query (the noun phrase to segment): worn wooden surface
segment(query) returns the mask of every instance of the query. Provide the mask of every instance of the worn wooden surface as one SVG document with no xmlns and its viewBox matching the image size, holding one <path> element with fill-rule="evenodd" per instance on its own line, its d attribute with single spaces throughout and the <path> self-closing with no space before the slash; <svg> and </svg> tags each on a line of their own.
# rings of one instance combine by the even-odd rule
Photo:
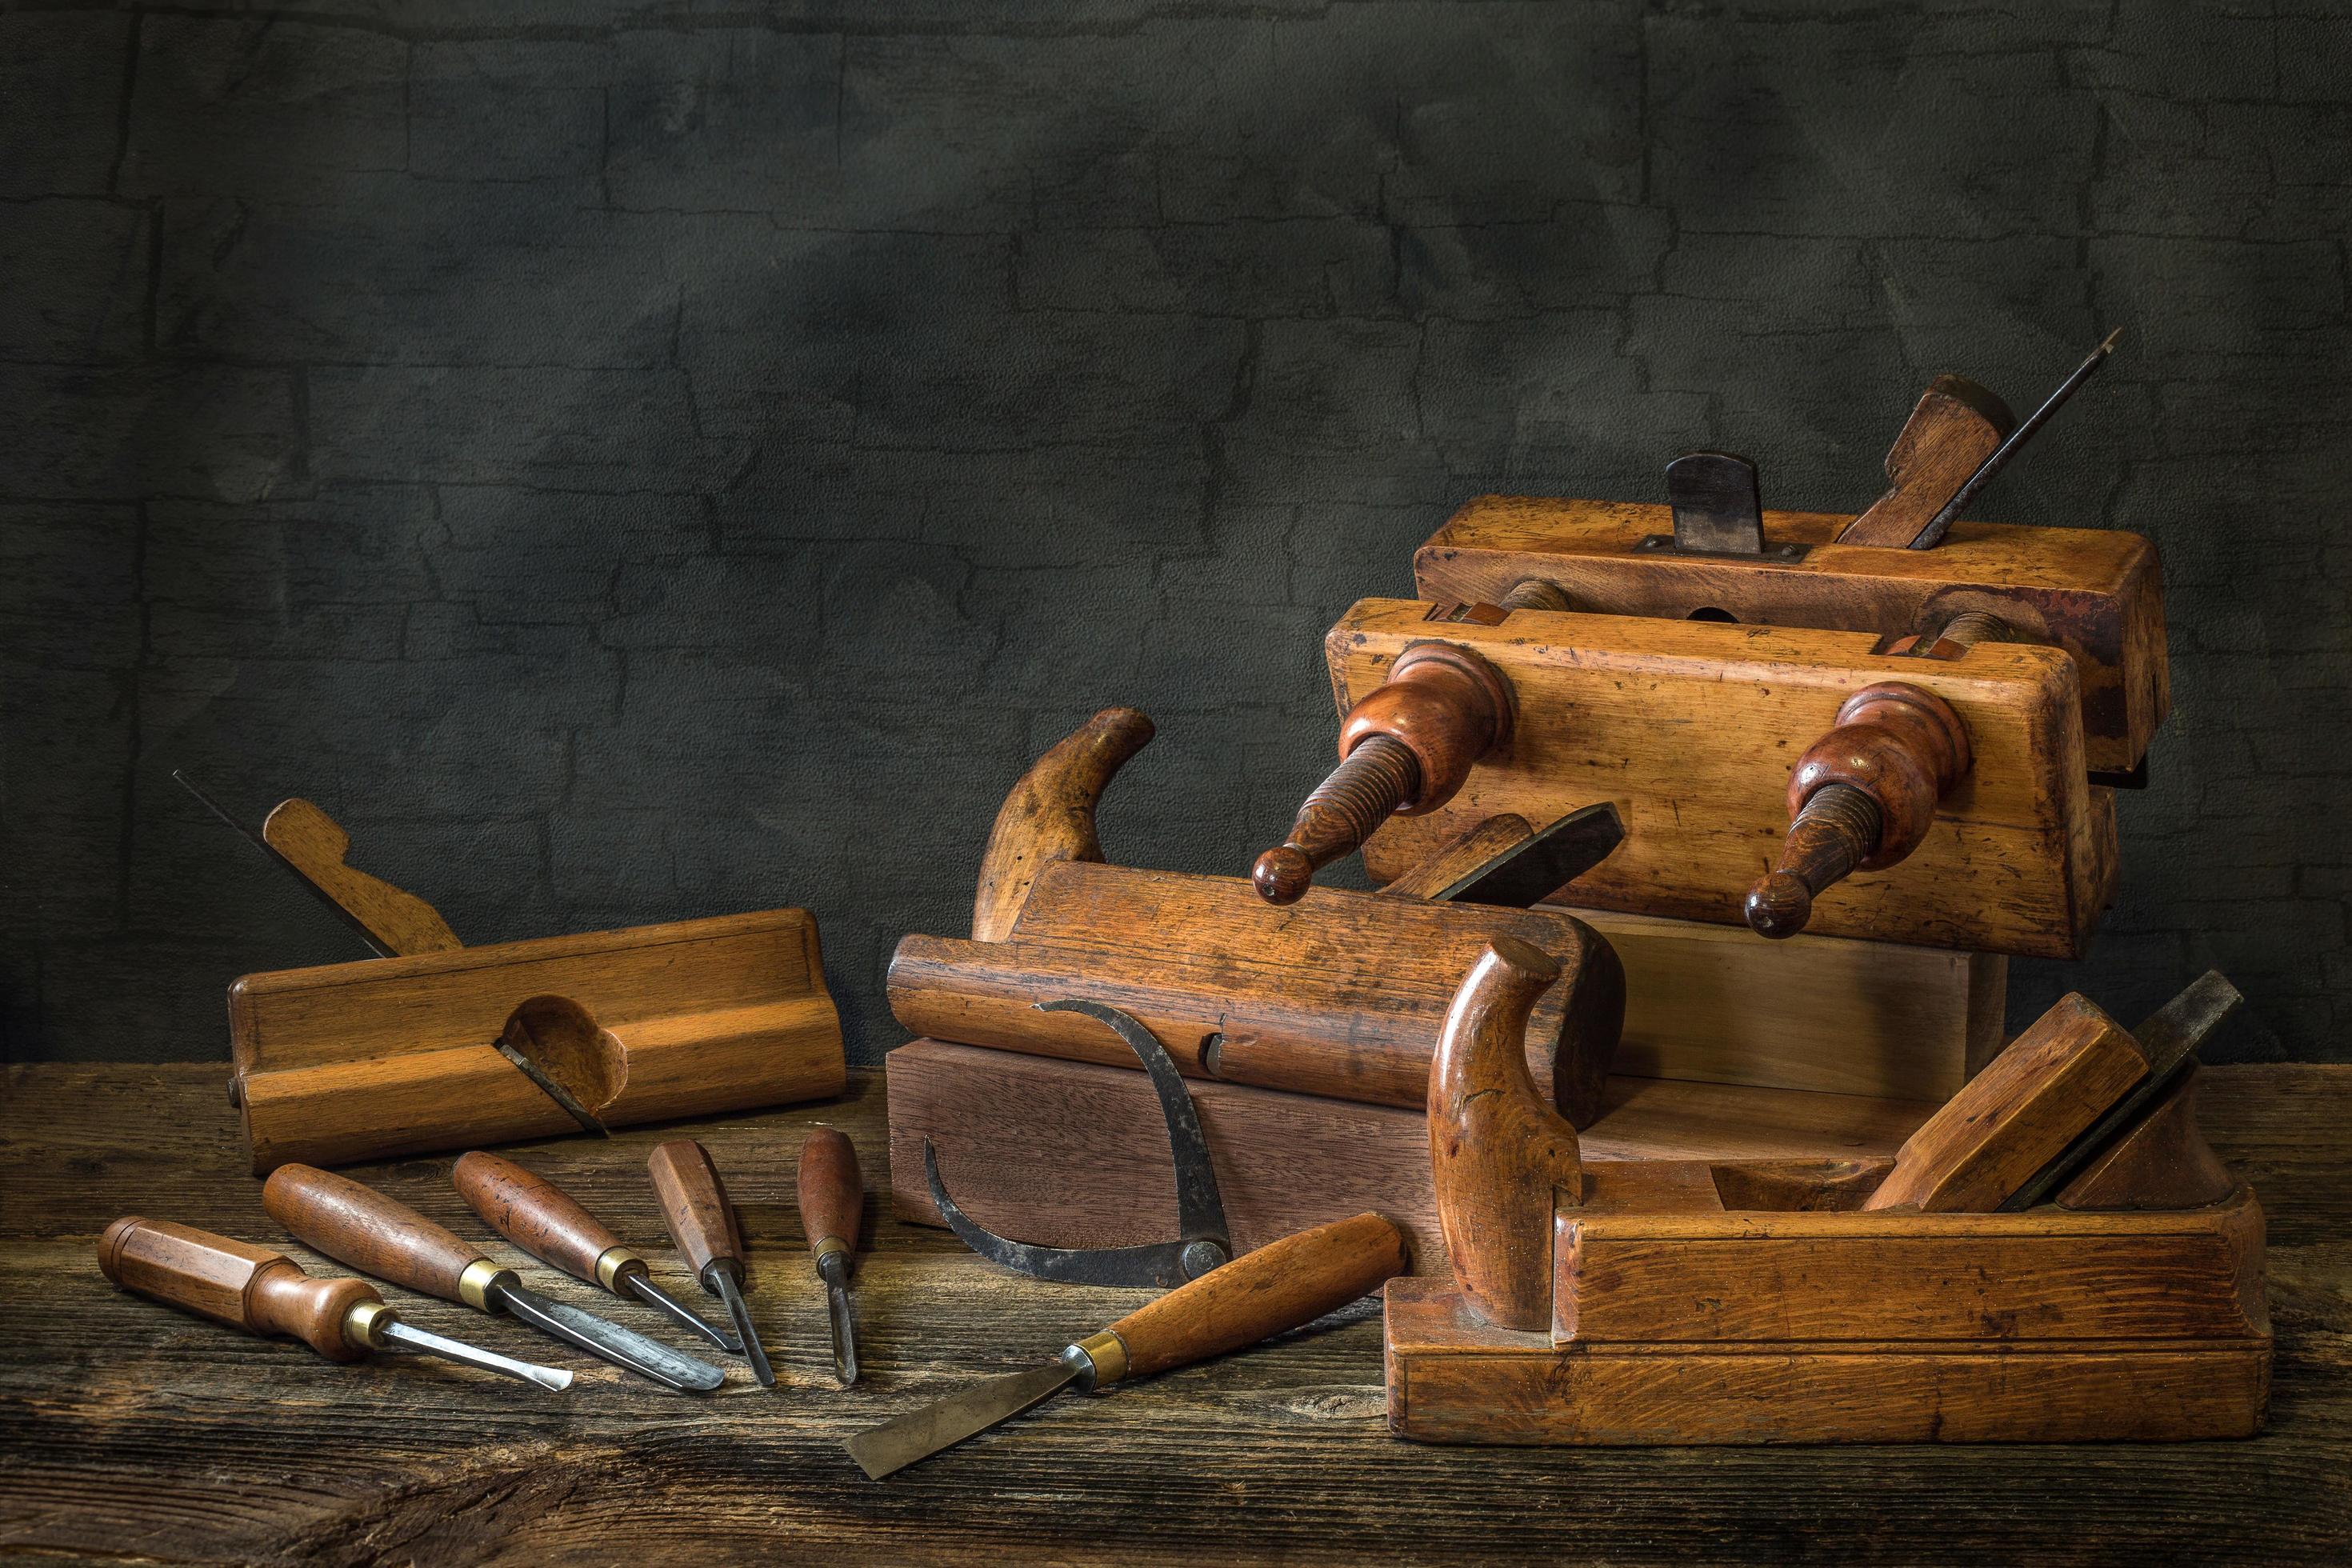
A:
<svg viewBox="0 0 2352 1568">
<path fill-rule="evenodd" d="M 2218 1148 L 2257 1189 L 2270 1217 L 2270 1299 L 2279 1345 L 2270 1430 L 2256 1440 L 2173 1447 L 1452 1450 L 1399 1443 L 1385 1434 L 1375 1304 L 1276 1346 L 1047 1408 L 883 1484 L 867 1482 L 837 1446 L 851 1430 L 989 1373 L 1013 1369 L 1139 1305 L 1143 1293 L 1045 1286 L 1000 1274 L 938 1232 L 878 1218 L 854 1292 L 867 1381 L 851 1392 L 832 1386 L 821 1285 L 805 1268 L 790 1195 L 802 1132 L 823 1121 L 853 1133 L 877 1194 L 885 1188 L 879 1075 L 861 1075 L 851 1100 L 685 1123 L 725 1169 L 747 1232 L 754 1309 L 776 1360 L 780 1387 L 761 1392 L 732 1363 L 729 1386 L 703 1401 L 666 1394 L 514 1327 L 388 1288 L 417 1322 L 572 1365 L 581 1381 L 562 1396 L 388 1357 L 347 1368 L 125 1295 L 99 1276 L 93 1239 L 109 1220 L 134 1210 L 282 1246 L 261 1210 L 215 1066 L 10 1068 L 0 1158 L 0 1552 L 142 1560 L 327 1563 L 774 1560 L 793 1552 L 881 1561 L 1266 1559 L 1311 1562 L 1875 1557 L 1914 1563 L 2205 1561 L 2336 1562 L 2352 1521 L 2352 1069 L 2234 1067 L 2208 1074 L 2202 1114 Z M 676 1293 L 692 1289 L 663 1238 L 643 1163 L 662 1129 L 511 1149 L 610 1222 Z M 488 1237 L 434 1158 L 366 1168 L 362 1173 L 517 1266 L 532 1286 L 659 1328 Z"/>
</svg>

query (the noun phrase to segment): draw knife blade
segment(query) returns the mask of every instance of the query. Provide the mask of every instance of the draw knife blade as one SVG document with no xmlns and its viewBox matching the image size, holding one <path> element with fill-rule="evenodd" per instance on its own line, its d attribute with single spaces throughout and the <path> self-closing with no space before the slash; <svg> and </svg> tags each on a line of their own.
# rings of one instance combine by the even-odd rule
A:
<svg viewBox="0 0 2352 1568">
<path fill-rule="evenodd" d="M 1194 1106 L 1173 1059 L 1148 1028 L 1124 1011 L 1091 1001 L 1066 999 L 1037 1005 L 1040 1011 L 1078 1013 L 1103 1022 L 1119 1035 L 1139 1058 L 1160 1100 L 1175 1173 L 1180 1240 L 1111 1248 L 1071 1248 L 1034 1246 L 997 1236 L 969 1217 L 950 1196 L 940 1175 L 936 1147 L 925 1139 L 926 1173 L 932 1200 L 952 1232 L 975 1252 L 1017 1272 L 1056 1282 L 1171 1288 L 1197 1278 L 1232 1259 L 1233 1248 L 1213 1164 Z"/>
</svg>

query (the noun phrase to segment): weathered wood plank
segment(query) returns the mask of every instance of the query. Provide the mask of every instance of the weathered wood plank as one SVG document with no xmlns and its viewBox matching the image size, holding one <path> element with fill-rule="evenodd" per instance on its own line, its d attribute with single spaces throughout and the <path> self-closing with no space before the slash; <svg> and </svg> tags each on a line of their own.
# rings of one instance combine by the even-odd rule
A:
<svg viewBox="0 0 2352 1568">
<path fill-rule="evenodd" d="M 1200 1554 L 1303 1562 L 1866 1556 L 1932 1563 L 2107 1562 L 2193 1548 L 2204 1560 L 2334 1561 L 2352 1522 L 2352 1254 L 2341 1223 L 2352 1202 L 2352 1068 L 2257 1068 L 2214 1070 L 2206 1112 L 2219 1149 L 2253 1178 L 2273 1217 L 2270 1276 L 2279 1353 L 2269 1432 L 2247 1443 L 2123 1447 L 1579 1450 L 1445 1449 L 1393 1442 L 1383 1428 L 1378 1309 L 1370 1301 L 1275 1347 L 1045 1409 L 882 1484 L 866 1482 L 836 1446 L 847 1432 L 1097 1328 L 1148 1293 L 1045 1287 L 1001 1274 L 934 1231 L 877 1215 L 856 1297 L 869 1384 L 851 1393 L 831 1387 L 818 1287 L 797 1247 L 792 1168 L 806 1125 L 835 1121 L 857 1139 L 874 1192 L 885 1189 L 878 1075 L 862 1075 L 841 1103 L 683 1124 L 710 1148 L 744 1214 L 757 1312 L 780 1375 L 772 1394 L 738 1380 L 703 1402 L 659 1393 L 509 1325 L 397 1291 L 420 1323 L 574 1367 L 575 1392 L 551 1396 L 414 1363 L 334 1367 L 296 1345 L 257 1342 L 116 1291 L 99 1277 L 90 1244 L 104 1221 L 133 1209 L 279 1242 L 245 1170 L 217 1066 L 11 1068 L 0 1129 L 0 1552 L 177 1562 L 492 1563 L 585 1561 L 770 1562 L 796 1549 L 889 1561 L 1160 1561 Z M 642 1172 L 645 1150 L 671 1130 L 646 1128 L 603 1143 L 577 1137 L 509 1151 L 566 1185 L 650 1257 L 665 1287 L 692 1290 L 663 1237 Z M 359 1172 L 468 1236 L 488 1238 L 431 1159 Z M 588 1301 L 578 1284 L 533 1265 L 530 1284 Z M 606 1299 L 614 1316 L 646 1328 L 650 1319 Z"/>
</svg>

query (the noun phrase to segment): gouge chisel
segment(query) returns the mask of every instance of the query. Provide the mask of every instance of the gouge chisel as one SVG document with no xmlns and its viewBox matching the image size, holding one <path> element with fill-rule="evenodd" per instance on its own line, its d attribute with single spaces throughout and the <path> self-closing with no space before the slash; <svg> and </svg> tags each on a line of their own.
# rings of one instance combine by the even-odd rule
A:
<svg viewBox="0 0 2352 1568">
<path fill-rule="evenodd" d="M 667 1225 L 677 1247 L 694 1269 L 703 1289 L 725 1303 L 756 1380 L 763 1386 L 774 1386 L 774 1375 L 743 1297 L 743 1248 L 736 1215 L 708 1152 L 694 1140 L 673 1140 L 658 1145 L 649 1157 L 648 1167 Z"/>
<path fill-rule="evenodd" d="M 1404 1240 L 1396 1225 L 1378 1214 L 1367 1213 L 1285 1237 L 1203 1275 L 1068 1347 L 1041 1367 L 1000 1376 L 850 1438 L 845 1446 L 869 1478 L 877 1479 L 966 1439 L 1070 1386 L 1095 1390 L 1133 1376 L 1150 1376 L 1245 1347 L 1309 1321 L 1360 1297 L 1409 1267 Z"/>
<path fill-rule="evenodd" d="M 366 1274 L 493 1315 L 505 1310 L 542 1331 L 676 1391 L 708 1391 L 722 1384 L 719 1370 L 563 1302 L 553 1301 L 521 1286 L 518 1277 L 452 1233 L 395 1200 L 332 1173 L 297 1163 L 281 1166 L 264 1183 L 263 1205 L 272 1217 L 307 1245 Z"/>
<path fill-rule="evenodd" d="M 804 1140 L 798 1162 L 796 1200 L 816 1272 L 826 1287 L 835 1365 L 838 1382 L 845 1387 L 856 1383 L 859 1373 L 847 1288 L 862 1217 L 864 1189 L 856 1152 L 849 1138 L 835 1128 L 819 1126 Z"/>
<path fill-rule="evenodd" d="M 455 1163 L 452 1184 L 481 1217 L 508 1240 L 539 1259 L 624 1299 L 634 1297 L 724 1351 L 740 1355 L 743 1347 L 735 1336 L 710 1324 L 652 1284 L 646 1261 L 623 1246 L 616 1236 L 553 1184 L 499 1156 L 479 1151 L 467 1153 Z"/>
<path fill-rule="evenodd" d="M 425 1331 L 404 1323 L 373 1287 L 357 1279 L 313 1277 L 283 1254 L 190 1226 L 126 1215 L 109 1226 L 97 1244 L 100 1265 L 107 1279 L 128 1289 L 264 1337 L 294 1336 L 332 1362 L 354 1362 L 375 1351 L 429 1354 L 561 1392 L 573 1382 L 571 1372 L 525 1363 Z"/>
</svg>

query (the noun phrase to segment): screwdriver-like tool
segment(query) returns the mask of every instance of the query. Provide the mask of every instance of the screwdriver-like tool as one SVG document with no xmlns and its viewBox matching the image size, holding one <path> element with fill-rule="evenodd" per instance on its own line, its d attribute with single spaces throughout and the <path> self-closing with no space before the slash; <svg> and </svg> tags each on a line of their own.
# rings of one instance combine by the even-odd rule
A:
<svg viewBox="0 0 2352 1568">
<path fill-rule="evenodd" d="M 1070 1346 L 1041 1367 L 1000 1376 L 850 1438 L 845 1446 L 869 1478 L 877 1479 L 968 1438 L 1072 1385 L 1091 1391 L 1132 1376 L 1152 1375 L 1242 1348 L 1304 1324 L 1356 1299 L 1409 1267 L 1404 1240 L 1396 1225 L 1378 1214 L 1367 1213 L 1286 1237 L 1217 1268 Z"/>
<path fill-rule="evenodd" d="M 847 1287 L 862 1218 L 864 1190 L 857 1155 L 850 1139 L 835 1128 L 821 1126 L 814 1130 L 803 1143 L 797 1169 L 797 1203 L 816 1272 L 826 1287 L 835 1365 L 838 1381 L 845 1388 L 856 1383 L 859 1373 Z"/>
<path fill-rule="evenodd" d="M 355 1362 L 376 1351 L 429 1354 L 561 1392 L 573 1382 L 571 1372 L 524 1363 L 412 1327 L 400 1320 L 374 1289 L 358 1279 L 313 1277 L 285 1255 L 194 1227 L 128 1215 L 109 1226 L 98 1243 L 99 1264 L 109 1279 L 127 1289 L 265 1337 L 292 1335 L 331 1361 Z"/>
<path fill-rule="evenodd" d="M 479 1215 L 508 1240 L 541 1260 L 625 1299 L 634 1297 L 724 1351 L 740 1355 L 743 1348 L 738 1337 L 707 1322 L 652 1283 L 646 1261 L 623 1246 L 616 1236 L 553 1184 L 499 1156 L 479 1151 L 467 1153 L 455 1163 L 452 1184 Z"/>
<path fill-rule="evenodd" d="M 263 1187 L 264 1208 L 278 1223 L 312 1248 L 383 1279 L 491 1314 L 506 1311 L 542 1331 L 675 1391 L 708 1391 L 724 1382 L 720 1370 L 563 1302 L 553 1301 L 522 1286 L 516 1275 L 452 1233 L 394 1199 L 343 1177 L 306 1165 L 288 1163 L 272 1173 Z"/>
<path fill-rule="evenodd" d="M 697 1141 L 681 1139 L 658 1144 L 648 1159 L 649 1169 L 664 1216 L 676 1245 L 693 1268 L 703 1289 L 724 1301 L 758 1383 L 773 1387 L 774 1375 L 742 1295 L 743 1249 L 736 1215 L 708 1152 Z"/>
</svg>

